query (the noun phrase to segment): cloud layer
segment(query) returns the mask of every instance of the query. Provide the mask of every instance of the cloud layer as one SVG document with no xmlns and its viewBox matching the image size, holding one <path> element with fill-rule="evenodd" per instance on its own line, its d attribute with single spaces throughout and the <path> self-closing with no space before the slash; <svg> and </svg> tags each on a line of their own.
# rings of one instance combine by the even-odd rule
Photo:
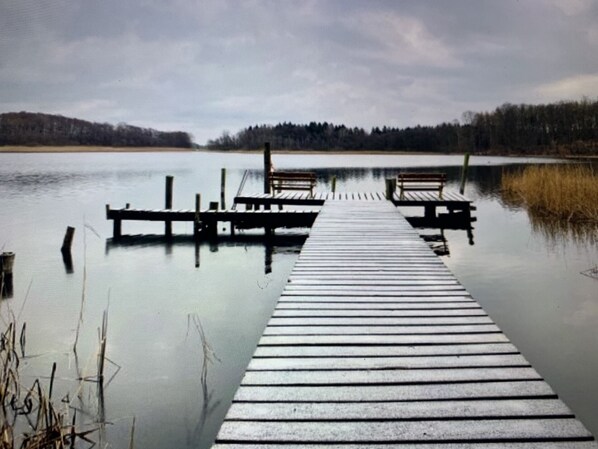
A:
<svg viewBox="0 0 598 449">
<path fill-rule="evenodd" d="M 505 102 L 544 102 L 598 95 L 598 2 L 590 0 L 505 0 L 403 1 L 177 0 L 105 0 L 101 2 L 74 2 L 67 0 L 3 0 L 0 4 L 0 112 L 24 110 L 63 114 L 101 122 L 124 122 L 166 130 L 178 129 L 192 132 L 198 142 L 256 123 L 327 121 L 354 126 L 434 124 L 459 118 L 465 110 L 489 110 Z"/>
</svg>

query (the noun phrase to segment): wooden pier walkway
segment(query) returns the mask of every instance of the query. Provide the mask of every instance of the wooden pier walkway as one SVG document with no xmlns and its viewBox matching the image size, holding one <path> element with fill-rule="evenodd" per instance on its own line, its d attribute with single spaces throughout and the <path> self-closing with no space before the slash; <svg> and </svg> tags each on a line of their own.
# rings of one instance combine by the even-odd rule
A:
<svg viewBox="0 0 598 449">
<path fill-rule="evenodd" d="M 255 194 L 239 195 L 235 197 L 234 202 L 239 204 L 254 205 L 323 205 L 326 200 L 342 200 L 353 201 L 357 200 L 370 201 L 382 201 L 386 200 L 384 192 L 314 192 L 313 195 L 308 192 L 281 192 L 283 193 L 265 194 Z M 437 193 L 424 191 L 420 192 L 410 191 L 401 196 L 398 192 L 394 192 L 392 201 L 395 205 L 419 207 L 420 206 L 444 206 L 458 210 L 468 209 L 471 205 L 472 201 L 466 197 L 456 192 L 445 191 L 441 198 Z"/>
<path fill-rule="evenodd" d="M 255 352 L 218 435 L 214 447 L 220 449 L 374 448 L 463 449 L 597 449 L 594 439 L 469 294 L 389 201 L 334 200 L 325 202 Z"/>
</svg>

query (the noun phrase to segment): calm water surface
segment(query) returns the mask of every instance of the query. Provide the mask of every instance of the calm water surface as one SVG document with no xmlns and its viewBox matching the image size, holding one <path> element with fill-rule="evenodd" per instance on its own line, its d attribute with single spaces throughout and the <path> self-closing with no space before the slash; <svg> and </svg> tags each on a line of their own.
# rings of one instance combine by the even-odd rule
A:
<svg viewBox="0 0 598 449">
<path fill-rule="evenodd" d="M 89 422 L 106 421 L 95 437 L 114 447 L 126 447 L 134 416 L 136 447 L 151 448 L 184 447 L 209 448 L 300 249 L 303 236 L 282 239 L 267 247 L 246 231 L 239 240 L 224 238 L 217 244 L 202 243 L 199 247 L 199 267 L 196 267 L 197 248 L 187 236 L 193 232 L 190 224 L 173 224 L 177 236 L 171 244 L 152 236 L 116 244 L 111 241 L 111 224 L 105 218 L 105 205 L 161 208 L 164 202 L 164 175 L 175 175 L 174 208 L 193 208 L 195 193 L 202 192 L 202 203 L 219 200 L 220 168 L 227 167 L 227 201 L 229 206 L 245 170 L 250 170 L 245 192 L 260 192 L 262 155 L 203 153 L 156 154 L 0 154 L 0 249 L 16 252 L 13 297 L 1 301 L 3 318 L 11 310 L 28 328 L 25 382 L 49 375 L 52 362 L 58 362 L 58 395 L 68 394 L 73 404 Z M 598 351 L 598 280 L 580 274 L 598 264 L 597 240 L 564 234 L 552 235 L 533 228 L 525 211 L 505 207 L 496 190 L 503 170 L 513 170 L 520 164 L 549 162 L 545 160 L 473 157 L 466 194 L 474 200 L 477 207 L 473 246 L 469 245 L 465 231 L 446 231 L 450 254 L 442 259 L 591 431 L 598 435 Z M 336 174 L 338 191 L 383 191 L 384 179 L 401 169 L 422 170 L 431 167 L 448 173 L 452 190 L 457 188 L 462 158 L 458 156 L 383 156 L 273 155 L 275 168 L 316 170 L 319 190 L 328 190 L 330 178 Z M 107 308 L 108 317 L 108 376 L 115 375 L 99 398 L 95 383 L 77 381 L 77 377 L 93 375 L 96 369 L 97 329 Z M 73 273 L 67 273 L 59 250 L 66 225 L 77 227 L 73 249 Z M 158 223 L 124 222 L 124 234 L 160 234 L 164 229 Z M 207 342 L 215 355 L 208 364 L 207 386 L 200 381 L 205 352 L 196 322 L 200 320 Z M 72 351 L 83 295 L 84 301 L 76 358 Z"/>
</svg>

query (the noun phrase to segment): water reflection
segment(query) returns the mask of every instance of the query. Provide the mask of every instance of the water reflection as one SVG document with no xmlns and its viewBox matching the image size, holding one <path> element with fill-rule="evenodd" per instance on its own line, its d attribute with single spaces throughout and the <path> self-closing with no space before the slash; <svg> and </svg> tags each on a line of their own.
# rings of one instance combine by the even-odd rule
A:
<svg viewBox="0 0 598 449">
<path fill-rule="evenodd" d="M 551 247 L 560 243 L 571 240 L 579 245 L 589 245 L 594 246 L 598 245 L 598 222 L 589 220 L 587 221 L 570 221 L 549 216 L 540 211 L 528 208 L 522 198 L 516 196 L 505 192 L 501 192 L 500 201 L 506 207 L 515 210 L 525 210 L 529 219 L 532 230 L 537 234 L 542 236 Z"/>
<path fill-rule="evenodd" d="M 126 235 L 119 238 L 107 238 L 105 244 L 105 254 L 109 255 L 111 251 L 118 249 L 138 249 L 154 247 L 164 247 L 166 255 L 172 255 L 173 248 L 178 246 L 183 247 L 194 246 L 194 268 L 200 268 L 202 248 L 207 248 L 210 252 L 215 253 L 219 251 L 220 246 L 229 247 L 264 247 L 264 274 L 272 273 L 273 256 L 277 254 L 298 254 L 302 247 L 308 235 L 304 234 L 277 234 L 265 237 L 259 234 L 246 235 L 242 234 L 230 235 L 218 235 L 218 238 L 200 242 L 191 235 L 175 235 L 168 237 L 161 235 Z"/>
<path fill-rule="evenodd" d="M 13 298 L 14 293 L 14 289 L 13 274 L 11 273 L 0 273 L 0 299 L 8 299 Z"/>
</svg>

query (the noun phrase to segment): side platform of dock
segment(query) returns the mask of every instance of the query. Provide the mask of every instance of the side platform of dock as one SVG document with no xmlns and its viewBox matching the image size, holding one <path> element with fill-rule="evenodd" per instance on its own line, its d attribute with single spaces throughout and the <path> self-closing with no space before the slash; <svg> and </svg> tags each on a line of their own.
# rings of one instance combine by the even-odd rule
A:
<svg viewBox="0 0 598 449">
<path fill-rule="evenodd" d="M 597 449 L 593 437 L 422 239 L 389 200 L 325 200 L 255 352 L 218 435 L 214 449 L 374 448 L 461 449 Z"/>
</svg>

